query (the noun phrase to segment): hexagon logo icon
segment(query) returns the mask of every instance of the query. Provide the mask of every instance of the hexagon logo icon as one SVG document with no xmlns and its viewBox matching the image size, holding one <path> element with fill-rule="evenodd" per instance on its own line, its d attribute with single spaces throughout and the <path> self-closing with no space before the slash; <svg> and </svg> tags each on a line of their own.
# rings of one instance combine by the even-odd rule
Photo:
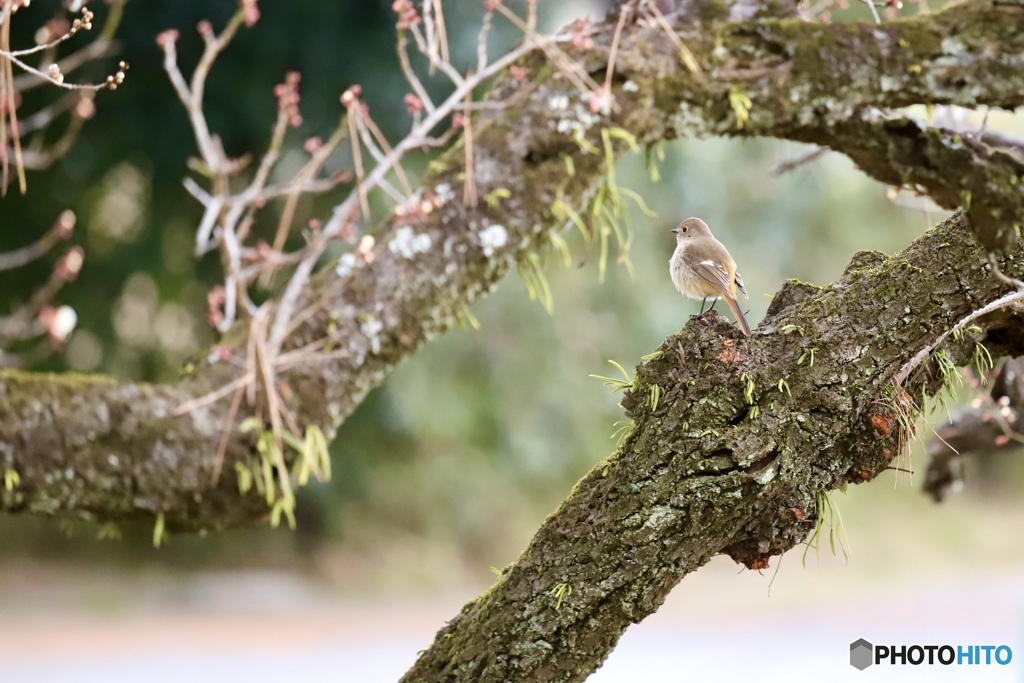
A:
<svg viewBox="0 0 1024 683">
<path fill-rule="evenodd" d="M 857 669 L 862 671 L 873 664 L 873 645 L 865 639 L 861 638 L 851 643 L 850 648 L 850 664 Z"/>
</svg>

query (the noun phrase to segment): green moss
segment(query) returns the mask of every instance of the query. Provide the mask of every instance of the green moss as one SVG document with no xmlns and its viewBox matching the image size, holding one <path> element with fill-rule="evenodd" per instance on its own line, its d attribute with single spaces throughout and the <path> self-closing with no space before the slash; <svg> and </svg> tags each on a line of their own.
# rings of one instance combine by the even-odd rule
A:
<svg viewBox="0 0 1024 683">
<path fill-rule="evenodd" d="M 712 0 L 699 5 L 699 16 L 701 24 L 710 24 L 727 20 L 730 13 L 730 5 L 723 0 Z"/>
</svg>

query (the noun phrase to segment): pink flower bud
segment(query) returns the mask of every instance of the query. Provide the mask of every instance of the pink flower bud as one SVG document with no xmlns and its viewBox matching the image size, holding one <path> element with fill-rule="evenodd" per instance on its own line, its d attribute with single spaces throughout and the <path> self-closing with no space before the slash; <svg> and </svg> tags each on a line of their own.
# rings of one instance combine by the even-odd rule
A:
<svg viewBox="0 0 1024 683">
<path fill-rule="evenodd" d="M 257 23 L 260 18 L 260 11 L 255 0 L 240 0 L 240 5 L 244 11 L 244 21 L 247 27 L 251 27 Z"/>
<path fill-rule="evenodd" d="M 69 283 L 74 281 L 81 270 L 84 262 L 84 252 L 82 248 L 78 246 L 73 246 L 55 266 L 54 272 L 57 277 L 63 281 Z"/>
<path fill-rule="evenodd" d="M 312 154 L 322 147 L 323 143 L 321 138 L 318 136 L 314 136 L 307 139 L 303 145 L 304 151 L 308 154 Z"/>
<path fill-rule="evenodd" d="M 355 84 L 344 91 L 340 99 L 341 103 L 347 108 L 351 108 L 358 99 L 362 91 L 361 85 Z"/>
<path fill-rule="evenodd" d="M 156 40 L 157 45 L 163 48 L 174 45 L 180 37 L 179 31 L 176 29 L 169 29 L 158 34 Z"/>
<path fill-rule="evenodd" d="M 407 93 L 404 97 L 404 101 L 407 107 L 408 113 L 412 115 L 423 110 L 424 109 L 424 105 L 421 99 L 416 95 L 412 93 Z"/>
<path fill-rule="evenodd" d="M 52 228 L 59 238 L 65 240 L 69 239 L 72 235 L 76 220 L 75 214 L 70 210 L 65 210 L 60 215 Z"/>
</svg>

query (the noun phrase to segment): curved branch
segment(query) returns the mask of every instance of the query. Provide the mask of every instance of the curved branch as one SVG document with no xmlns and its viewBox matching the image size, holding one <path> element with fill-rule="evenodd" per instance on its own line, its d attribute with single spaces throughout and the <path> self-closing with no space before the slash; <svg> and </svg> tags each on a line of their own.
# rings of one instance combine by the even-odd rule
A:
<svg viewBox="0 0 1024 683">
<path fill-rule="evenodd" d="M 504 571 L 495 584 L 443 628 L 403 681 L 582 681 L 602 662 L 627 627 L 654 612 L 681 578 L 722 552 L 751 568 L 766 568 L 769 558 L 800 544 L 817 524 L 823 493 L 848 484 L 870 481 L 889 466 L 906 443 L 893 378 L 905 360 L 983 302 L 996 297 L 1007 288 L 985 271 L 985 255 L 972 239 L 964 217 L 959 214 L 892 257 L 862 252 L 839 280 L 825 289 L 790 283 L 774 300 L 768 316 L 752 337 L 744 338 L 722 317 L 691 321 L 679 334 L 668 337 L 652 359 L 641 364 L 622 404 L 635 425 L 616 452 L 586 475 L 540 529 L 519 559 Z M 1013 338 L 1012 352 L 1024 346 L 1024 320 L 1003 310 L 978 321 L 994 348 Z M 918 397 L 942 386 L 921 371 L 910 378 L 905 389 Z M 947 348 L 954 361 L 968 358 L 975 341 Z"/>
<path fill-rule="evenodd" d="M 1024 155 L 1013 148 L 987 146 L 969 135 L 941 128 L 929 127 L 907 118 L 867 116 L 863 119 L 843 121 L 827 131 L 820 129 L 802 129 L 791 135 L 791 139 L 824 145 L 846 154 L 868 174 L 880 181 L 897 186 L 916 185 L 924 189 L 933 200 L 947 208 L 964 207 L 976 236 L 988 249 L 1001 249 L 1015 243 L 1024 215 Z"/>
</svg>

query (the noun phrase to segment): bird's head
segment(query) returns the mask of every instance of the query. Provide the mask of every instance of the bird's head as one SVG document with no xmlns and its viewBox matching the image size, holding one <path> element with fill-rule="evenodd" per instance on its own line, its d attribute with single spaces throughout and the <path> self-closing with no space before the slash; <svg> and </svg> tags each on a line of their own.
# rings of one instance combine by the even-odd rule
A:
<svg viewBox="0 0 1024 683">
<path fill-rule="evenodd" d="M 692 217 L 685 220 L 671 231 L 676 234 L 677 242 L 704 236 L 710 236 L 711 232 L 707 224 L 702 220 L 696 217 Z"/>
</svg>

